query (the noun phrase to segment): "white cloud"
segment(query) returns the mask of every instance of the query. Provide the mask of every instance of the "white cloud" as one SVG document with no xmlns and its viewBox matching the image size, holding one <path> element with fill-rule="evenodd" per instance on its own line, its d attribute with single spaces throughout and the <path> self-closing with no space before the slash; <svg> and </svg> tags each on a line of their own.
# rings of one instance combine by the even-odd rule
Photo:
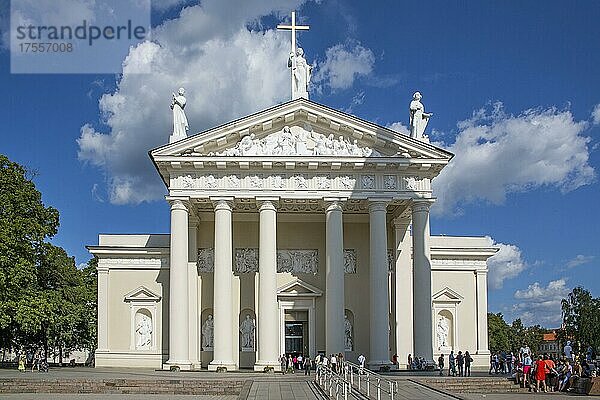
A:
<svg viewBox="0 0 600 400">
<path fill-rule="evenodd" d="M 525 325 L 531 325 L 538 324 L 550 328 L 559 326 L 561 321 L 561 300 L 567 296 L 570 290 L 566 285 L 566 279 L 562 278 L 554 281 L 550 281 L 546 287 L 543 286 L 538 282 L 531 284 L 525 289 L 515 291 L 514 298 L 520 302 L 513 306 L 511 311 L 515 318 L 520 318 Z"/>
<path fill-rule="evenodd" d="M 580 265 L 586 264 L 592 262 L 595 258 L 595 256 L 587 256 L 579 254 L 576 257 L 569 261 L 566 264 L 568 268 L 573 268 Z"/>
<path fill-rule="evenodd" d="M 490 245 L 499 247 L 499 251 L 493 256 L 488 259 L 488 276 L 490 289 L 501 289 L 505 280 L 515 278 L 528 267 L 522 257 L 521 250 L 515 245 L 499 243 L 494 243 L 492 239 L 489 237 Z"/>
<path fill-rule="evenodd" d="M 395 122 L 393 123 L 388 125 L 387 128 L 402 134 L 409 136 L 410 134 L 408 127 L 401 122 Z"/>
<path fill-rule="evenodd" d="M 189 0 L 152 0 L 152 8 L 159 11 L 165 11 L 177 6 L 188 3 L 191 1 Z"/>
<path fill-rule="evenodd" d="M 114 204 L 137 203 L 161 198 L 165 190 L 147 155 L 149 149 L 166 143 L 171 132 L 171 116 L 169 108 L 172 92 L 182 86 L 186 88 L 187 104 L 186 110 L 192 134 L 283 101 L 289 97 L 289 73 L 287 67 L 289 47 L 289 34 L 272 30 L 262 31 L 248 28 L 262 17 L 274 13 L 282 16 L 301 5 L 301 0 L 275 1 L 251 1 L 237 2 L 212 0 L 192 7 L 184 8 L 177 18 L 165 22 L 153 30 L 153 42 L 143 43 L 132 49 L 124 63 L 124 72 L 114 93 L 103 95 L 98 104 L 105 127 L 97 127 L 88 123 L 81 127 L 78 158 L 102 169 L 107 174 L 109 199 Z M 149 66 L 152 74 L 132 73 Z"/>
<path fill-rule="evenodd" d="M 501 103 L 497 103 L 490 109 L 482 109 L 474 113 L 472 117 L 458 124 L 459 131 L 453 144 L 447 148 L 456 156 L 432 183 L 438 199 L 432 212 L 439 214 L 461 213 L 461 204 L 482 201 L 497 204 L 503 203 L 507 194 L 526 191 L 541 187 L 557 188 L 564 193 L 594 182 L 595 172 L 589 161 L 588 138 L 582 134 L 588 125 L 586 121 L 575 121 L 570 111 L 553 108 L 527 110 L 517 116 L 505 114 Z"/>
<path fill-rule="evenodd" d="M 600 104 L 597 104 L 594 108 L 591 115 L 592 115 L 592 121 L 594 125 L 596 125 L 600 124 Z"/>
<path fill-rule="evenodd" d="M 318 63 L 318 71 L 315 73 L 313 81 L 318 88 L 322 90 L 322 86 L 326 86 L 333 90 L 343 89 L 347 89 L 351 87 L 356 79 L 360 77 L 368 76 L 372 73 L 375 62 L 375 57 L 373 53 L 370 49 L 363 47 L 359 42 L 350 41 L 344 44 L 338 44 L 331 47 L 326 50 L 325 60 Z"/>
</svg>

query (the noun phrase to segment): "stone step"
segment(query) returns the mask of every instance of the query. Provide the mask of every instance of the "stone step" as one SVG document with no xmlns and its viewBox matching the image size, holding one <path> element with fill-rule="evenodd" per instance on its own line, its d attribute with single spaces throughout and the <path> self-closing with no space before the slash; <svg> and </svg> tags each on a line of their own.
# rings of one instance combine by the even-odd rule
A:
<svg viewBox="0 0 600 400">
<path fill-rule="evenodd" d="M 528 388 L 522 388 L 511 379 L 501 378 L 485 378 L 443 378 L 417 379 L 419 383 L 444 391 L 459 393 L 515 393 L 528 391 Z"/>
<path fill-rule="evenodd" d="M 20 379 L 0 379 L 0 393 L 83 393 L 106 394 L 151 394 L 226 395 L 239 395 L 245 380 L 194 380 L 190 379 L 162 380 L 118 379 L 95 380 L 83 379 Z"/>
</svg>

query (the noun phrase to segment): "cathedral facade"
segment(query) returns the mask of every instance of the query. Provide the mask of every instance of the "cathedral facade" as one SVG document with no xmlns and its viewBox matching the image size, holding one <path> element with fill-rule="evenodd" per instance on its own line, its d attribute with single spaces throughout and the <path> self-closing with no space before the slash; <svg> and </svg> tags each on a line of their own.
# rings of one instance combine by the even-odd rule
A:
<svg viewBox="0 0 600 400">
<path fill-rule="evenodd" d="M 373 369 L 389 366 L 395 354 L 402 369 L 409 354 L 432 362 L 441 353 L 469 351 L 476 366 L 488 365 L 487 306 L 487 259 L 497 251 L 486 237 L 430 236 L 429 209 L 435 201 L 430 184 L 454 155 L 420 138 L 413 138 L 303 98 L 297 99 L 149 151 L 150 157 L 167 188 L 171 214 L 170 234 L 100 235 L 98 244 L 87 248 L 98 257 L 98 346 L 95 365 L 179 369 L 278 369 L 281 354 L 342 354 L 353 362 L 362 352 Z"/>
</svg>

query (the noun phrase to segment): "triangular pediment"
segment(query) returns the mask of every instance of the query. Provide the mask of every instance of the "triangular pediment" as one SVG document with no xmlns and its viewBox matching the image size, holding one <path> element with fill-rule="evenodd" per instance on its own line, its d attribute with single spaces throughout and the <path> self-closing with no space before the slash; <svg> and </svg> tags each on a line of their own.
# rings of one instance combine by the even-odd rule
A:
<svg viewBox="0 0 600 400">
<path fill-rule="evenodd" d="M 455 291 L 447 287 L 435 293 L 432 297 L 434 302 L 448 302 L 457 303 L 462 301 L 465 298 L 459 294 Z"/>
<path fill-rule="evenodd" d="M 155 149 L 149 153 L 155 161 L 168 158 L 172 161 L 174 157 L 180 157 L 183 162 L 185 158 L 204 157 L 265 157 L 316 156 L 367 158 L 396 158 L 450 161 L 452 154 L 425 141 L 417 140 L 384 127 L 305 99 L 297 99 L 271 108 Z"/>
<path fill-rule="evenodd" d="M 156 302 L 160 301 L 161 297 L 160 295 L 156 294 L 149 289 L 143 286 L 141 286 L 127 293 L 124 297 L 124 301 L 127 302 L 137 301 L 140 302 Z"/>
<path fill-rule="evenodd" d="M 277 291 L 277 295 L 283 297 L 317 297 L 322 296 L 323 292 L 319 289 L 314 286 L 307 283 L 299 279 L 297 279 L 280 287 Z"/>
</svg>

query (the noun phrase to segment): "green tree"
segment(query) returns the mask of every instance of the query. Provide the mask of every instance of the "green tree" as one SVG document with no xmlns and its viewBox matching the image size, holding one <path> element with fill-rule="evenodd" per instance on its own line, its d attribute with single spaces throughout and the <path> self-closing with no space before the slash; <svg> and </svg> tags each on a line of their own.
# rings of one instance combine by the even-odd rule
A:
<svg viewBox="0 0 600 400">
<path fill-rule="evenodd" d="M 579 352 L 584 351 L 586 346 L 590 345 L 596 349 L 600 347 L 600 310 L 600 298 L 593 298 L 590 292 L 582 287 L 575 287 L 566 299 L 562 299 L 563 327 L 559 332 L 559 340 L 563 343 L 570 339 L 573 343 L 574 350 Z"/>
<path fill-rule="evenodd" d="M 1 346 L 8 348 L 31 346 L 43 346 L 47 355 L 49 346 L 63 350 L 85 349 L 94 350 L 96 341 L 97 299 L 96 291 L 97 281 L 96 272 L 97 260 L 93 258 L 83 270 L 77 269 L 74 258 L 69 256 L 63 249 L 45 241 L 56 233 L 58 226 L 58 212 L 54 209 L 43 205 L 40 192 L 36 189 L 26 169 L 0 155 L 0 334 Z"/>
<path fill-rule="evenodd" d="M 488 313 L 488 323 L 489 345 L 490 351 L 494 352 L 505 351 L 509 349 L 511 345 L 510 338 L 509 326 L 504 320 L 502 313 Z"/>
<path fill-rule="evenodd" d="M 42 203 L 41 195 L 31 180 L 32 174 L 18 164 L 10 161 L 6 156 L 0 154 L 0 338 L 2 346 L 12 348 L 23 336 L 34 332 L 47 310 L 45 302 L 37 296 L 37 272 L 38 263 L 44 244 L 44 240 L 55 235 L 59 224 L 59 215 L 57 210 Z M 33 307 L 34 303 L 40 307 Z"/>
</svg>

